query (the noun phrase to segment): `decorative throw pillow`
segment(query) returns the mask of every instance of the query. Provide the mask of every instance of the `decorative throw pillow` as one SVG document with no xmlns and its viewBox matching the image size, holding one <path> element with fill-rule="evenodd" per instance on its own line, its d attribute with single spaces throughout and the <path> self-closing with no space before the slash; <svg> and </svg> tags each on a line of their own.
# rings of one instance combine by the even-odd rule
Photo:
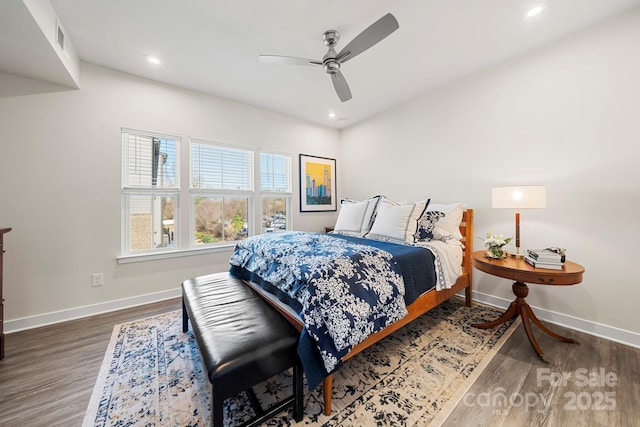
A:
<svg viewBox="0 0 640 427">
<path fill-rule="evenodd" d="M 432 211 L 426 210 L 421 217 L 417 220 L 417 229 L 414 235 L 414 241 L 417 242 L 431 241 L 434 237 L 433 235 L 433 231 L 439 219 L 445 217 L 445 213 L 438 211 Z"/>
<path fill-rule="evenodd" d="M 445 241 L 453 239 L 460 241 L 463 237 L 459 228 L 464 210 L 464 205 L 461 203 L 454 203 L 450 204 L 432 204 L 428 206 L 428 211 L 442 212 L 445 216 L 438 219 L 433 230 L 433 240 L 441 240 Z"/>
</svg>

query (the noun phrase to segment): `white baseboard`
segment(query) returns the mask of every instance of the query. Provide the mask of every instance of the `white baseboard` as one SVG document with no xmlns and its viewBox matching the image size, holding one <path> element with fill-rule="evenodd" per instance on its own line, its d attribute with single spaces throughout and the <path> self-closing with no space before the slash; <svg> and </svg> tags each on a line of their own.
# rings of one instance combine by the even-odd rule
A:
<svg viewBox="0 0 640 427">
<path fill-rule="evenodd" d="M 169 290 L 106 302 L 53 312 L 17 319 L 5 321 L 4 328 L 4 333 L 11 333 L 49 325 L 114 311 L 133 307 L 174 298 L 182 296 L 180 288 Z"/>
<path fill-rule="evenodd" d="M 538 318 L 547 322 L 586 333 L 592 335 L 634 347 L 640 349 L 640 334 L 638 333 L 582 319 L 548 310 L 538 307 L 532 306 Z M 509 306 L 512 300 L 510 300 L 474 291 L 473 292 L 473 300 L 493 306 L 505 309 Z"/>
<path fill-rule="evenodd" d="M 181 297 L 180 288 L 170 290 L 148 294 L 96 304 L 23 318 L 5 321 L 5 333 L 11 333 L 95 315 L 133 307 L 174 298 Z M 640 348 L 640 334 L 563 314 L 533 306 L 537 316 L 542 320 L 565 327 L 637 348 Z M 511 301 L 506 299 L 478 292 L 473 290 L 473 300 L 504 309 L 508 307 Z"/>
</svg>

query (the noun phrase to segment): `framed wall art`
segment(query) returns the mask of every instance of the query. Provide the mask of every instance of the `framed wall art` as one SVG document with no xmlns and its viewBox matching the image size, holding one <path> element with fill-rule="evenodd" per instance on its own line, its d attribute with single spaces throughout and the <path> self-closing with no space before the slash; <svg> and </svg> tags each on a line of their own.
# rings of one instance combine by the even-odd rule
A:
<svg viewBox="0 0 640 427">
<path fill-rule="evenodd" d="M 299 154 L 300 204 L 300 212 L 312 212 L 333 211 L 337 211 L 336 194 L 336 159 L 313 156 L 304 154 Z"/>
</svg>

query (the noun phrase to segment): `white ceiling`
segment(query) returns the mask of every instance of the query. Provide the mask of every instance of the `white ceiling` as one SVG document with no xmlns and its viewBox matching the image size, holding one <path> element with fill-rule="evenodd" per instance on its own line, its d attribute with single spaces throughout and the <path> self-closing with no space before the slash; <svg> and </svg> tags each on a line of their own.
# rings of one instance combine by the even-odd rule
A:
<svg viewBox="0 0 640 427">
<path fill-rule="evenodd" d="M 522 14 L 529 6 L 542 2 L 535 0 L 354 0 L 347 1 L 269 0 L 217 1 L 212 0 L 50 0 L 81 60 L 155 80 L 282 113 L 332 127 L 343 128 L 423 93 L 581 29 L 640 4 L 640 0 L 547 0 L 545 10 L 534 19 L 526 20 Z M 397 18 L 400 28 L 380 43 L 342 66 L 342 70 L 351 88 L 353 99 L 342 104 L 336 96 L 329 76 L 319 67 L 264 64 L 258 61 L 258 54 L 276 54 L 321 59 L 326 50 L 321 37 L 325 30 L 334 29 L 341 33 L 338 50 L 369 25 L 389 11 Z M 14 56 L 11 64 L 0 58 L 0 70 L 17 69 Z M 162 64 L 154 66 L 145 59 L 148 54 L 162 59 Z M 15 49 L 23 49 L 25 40 L 16 40 Z M 336 118 L 328 118 L 328 112 L 335 112 Z M 6 39 L 2 49 L 8 50 Z"/>
</svg>

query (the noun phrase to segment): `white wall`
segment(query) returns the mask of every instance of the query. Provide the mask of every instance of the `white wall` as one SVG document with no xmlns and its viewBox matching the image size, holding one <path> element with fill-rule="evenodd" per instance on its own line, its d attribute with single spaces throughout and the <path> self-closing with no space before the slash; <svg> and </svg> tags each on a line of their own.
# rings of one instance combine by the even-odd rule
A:
<svg viewBox="0 0 640 427">
<path fill-rule="evenodd" d="M 566 287 L 532 286 L 528 301 L 546 318 L 640 345 L 640 318 L 635 302 L 640 300 L 640 287 L 635 274 L 635 242 L 639 237 L 640 184 L 638 162 L 640 131 L 640 56 L 640 9 L 414 100 L 367 121 L 339 132 L 261 110 L 82 63 L 82 90 L 0 98 L 0 227 L 14 227 L 6 237 L 5 272 L 5 317 L 7 330 L 140 301 L 137 296 L 175 294 L 182 279 L 227 268 L 228 252 L 130 264 L 117 264 L 115 258 L 120 253 L 120 128 L 124 126 L 256 146 L 336 158 L 340 196 L 357 198 L 382 193 L 400 201 L 429 197 L 438 202 L 461 200 L 476 209 L 476 249 L 487 231 L 513 233 L 513 212 L 490 208 L 490 187 L 514 184 L 547 185 L 548 209 L 522 211 L 522 246 L 560 245 L 568 248 L 569 257 L 587 267 L 583 284 Z M 512 300 L 510 282 L 475 272 L 474 280 L 478 298 L 505 304 Z M 332 213 L 295 213 L 294 228 L 318 231 L 335 220 Z M 105 272 L 105 285 L 99 289 L 90 287 L 90 273 Z"/>
<path fill-rule="evenodd" d="M 229 252 L 119 265 L 115 258 L 120 254 L 121 190 L 121 126 L 182 135 L 184 156 L 189 136 L 285 151 L 294 154 L 294 228 L 303 230 L 322 231 L 324 226 L 334 222 L 335 213 L 298 213 L 297 155 L 303 153 L 336 158 L 340 132 L 285 116 L 135 77 L 88 64 L 81 64 L 82 90 L 0 98 L 0 227 L 12 227 L 13 231 L 5 236 L 6 245 L 4 287 L 6 330 L 12 330 L 138 302 L 137 296 L 156 293 L 158 298 L 177 294 L 180 283 L 187 278 L 211 272 L 228 270 Z M 103 287 L 91 288 L 90 274 L 103 271 L 105 283 Z"/>
<path fill-rule="evenodd" d="M 480 239 L 490 230 L 510 235 L 514 233 L 514 212 L 490 207 L 490 189 L 494 186 L 529 184 L 547 185 L 547 210 L 522 210 L 521 232 L 523 247 L 562 246 L 568 248 L 568 257 L 586 267 L 583 284 L 568 287 L 530 286 L 529 303 L 540 308 L 547 317 L 597 333 L 615 335 L 617 327 L 623 340 L 640 346 L 640 315 L 637 306 L 640 296 L 635 245 L 639 239 L 640 177 L 638 162 L 640 146 L 640 8 L 620 17 L 424 96 L 342 131 L 343 195 L 355 198 L 381 193 L 398 200 L 414 200 L 430 196 L 436 202 L 463 201 L 476 210 L 475 235 Z M 475 289 L 489 300 L 500 298 L 505 305 L 513 298 L 509 281 L 474 272 Z M 474 248 L 482 250 L 482 240 L 475 239 Z"/>
</svg>

